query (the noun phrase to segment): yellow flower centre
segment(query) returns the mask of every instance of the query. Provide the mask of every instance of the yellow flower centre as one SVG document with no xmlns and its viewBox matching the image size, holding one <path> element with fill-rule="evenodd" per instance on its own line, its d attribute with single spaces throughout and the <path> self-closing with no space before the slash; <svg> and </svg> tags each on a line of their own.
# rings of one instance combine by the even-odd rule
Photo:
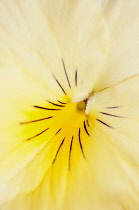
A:
<svg viewBox="0 0 139 210">
<path fill-rule="evenodd" d="M 32 110 L 28 114 L 28 120 L 20 123 L 20 124 L 24 126 L 23 131 L 23 136 L 25 136 L 24 140 L 27 142 L 35 142 L 35 144 L 48 143 L 46 144 L 53 142 L 53 146 L 51 148 L 52 153 L 50 157 L 52 164 L 56 161 L 61 149 L 64 144 L 67 145 L 65 151 L 67 153 L 67 157 L 69 157 L 69 166 L 70 162 L 71 151 L 73 144 L 76 141 L 78 148 L 85 159 L 84 148 L 85 142 L 87 138 L 83 137 L 91 137 L 89 132 L 90 128 L 89 121 L 89 116 L 85 114 L 86 104 L 87 100 L 76 103 L 58 101 L 52 102 L 48 101 L 45 105 L 41 106 L 37 105 L 34 105 Z"/>
<path fill-rule="evenodd" d="M 85 110 L 86 108 L 86 106 L 85 101 L 82 101 L 77 103 L 77 108 L 80 110 Z"/>
</svg>

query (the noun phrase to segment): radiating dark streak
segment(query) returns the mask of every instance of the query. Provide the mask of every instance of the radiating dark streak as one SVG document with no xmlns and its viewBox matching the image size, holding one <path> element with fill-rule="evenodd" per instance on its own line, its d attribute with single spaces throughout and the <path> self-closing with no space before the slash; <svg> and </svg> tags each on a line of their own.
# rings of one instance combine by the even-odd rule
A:
<svg viewBox="0 0 139 210">
<path fill-rule="evenodd" d="M 112 107 L 106 107 L 107 109 L 111 109 L 120 108 L 122 106 L 116 106 Z"/>
<path fill-rule="evenodd" d="M 69 157 L 69 169 L 70 171 L 70 167 L 71 155 L 72 147 L 73 139 L 74 137 L 72 135 L 71 143 L 70 144 Z"/>
<path fill-rule="evenodd" d="M 57 104 L 56 104 L 47 100 L 47 102 L 53 105 L 60 107 L 65 107 L 65 106 Z"/>
<path fill-rule="evenodd" d="M 77 87 L 77 70 L 76 68 L 75 75 L 75 84 Z"/>
<path fill-rule="evenodd" d="M 82 145 L 80 133 L 80 127 L 79 130 L 78 135 L 80 147 L 84 158 L 85 158 L 85 157 Z"/>
<path fill-rule="evenodd" d="M 54 78 L 61 89 L 66 96 L 66 92 L 65 91 L 59 82 L 55 77 L 53 74 L 53 76 Z"/>
<path fill-rule="evenodd" d="M 59 147 L 56 153 L 55 157 L 53 161 L 53 165 L 56 160 L 58 154 L 62 145 L 63 145 L 65 138 L 64 138 Z"/>
<path fill-rule="evenodd" d="M 45 110 L 53 110 L 57 111 L 58 110 L 62 110 L 60 109 L 52 109 L 39 106 L 36 106 L 35 104 L 34 108 L 37 108 Z"/>
<path fill-rule="evenodd" d="M 102 114 L 114 117 L 122 118 L 126 118 L 121 116 L 116 115 L 108 114 L 110 113 L 100 112 Z"/>
<path fill-rule="evenodd" d="M 85 120 L 84 123 L 84 128 L 88 136 L 90 136 L 89 132 L 88 134 L 88 129 L 87 131 Z"/>
<path fill-rule="evenodd" d="M 58 100 L 57 101 L 62 104 L 67 104 Z"/>
<path fill-rule="evenodd" d="M 48 119 L 50 119 L 54 116 L 51 116 L 49 117 L 36 120 L 34 120 L 26 122 L 22 122 L 20 123 L 21 125 L 26 124 L 37 122 L 42 121 Z"/>
<path fill-rule="evenodd" d="M 95 119 L 104 125 L 110 128 L 114 129 L 114 128 L 102 121 L 98 119 Z"/>
<path fill-rule="evenodd" d="M 89 128 L 90 126 L 88 120 L 87 119 L 87 124 Z"/>
<path fill-rule="evenodd" d="M 61 127 L 56 133 L 55 135 L 56 135 L 61 131 Z"/>
<path fill-rule="evenodd" d="M 65 65 L 63 58 L 62 60 L 63 68 L 68 82 L 70 89 L 71 87 L 71 86 L 68 76 Z"/>
<path fill-rule="evenodd" d="M 39 133 L 34 136 L 31 137 L 25 140 L 27 141 L 39 136 L 40 135 L 47 131 L 49 128 L 46 129 Z"/>
</svg>

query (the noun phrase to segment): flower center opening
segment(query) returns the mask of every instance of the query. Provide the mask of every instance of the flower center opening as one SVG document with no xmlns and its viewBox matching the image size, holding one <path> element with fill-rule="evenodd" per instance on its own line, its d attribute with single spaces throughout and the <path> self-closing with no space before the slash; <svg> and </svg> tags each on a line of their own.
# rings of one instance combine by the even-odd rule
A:
<svg viewBox="0 0 139 210">
<path fill-rule="evenodd" d="M 49 101 L 45 102 L 44 105 L 38 106 L 40 105 L 34 105 L 32 110 L 30 112 L 27 112 L 27 120 L 20 123 L 23 127 L 22 131 L 24 138 L 23 140 L 27 142 L 35 142 L 38 144 L 45 143 L 51 145 L 50 148 L 52 154 L 49 156 L 53 164 L 55 162 L 60 152 L 61 148 L 65 147 L 65 153 L 67 150 L 67 159 L 71 154 L 70 150 L 74 142 L 77 148 L 85 158 L 84 150 L 84 146 L 86 143 L 85 139 L 90 137 L 90 133 L 89 116 L 85 112 L 88 99 L 85 100 L 80 102 L 74 103 L 63 101 L 62 102 L 58 101 L 53 102 Z M 85 136 L 87 138 L 82 138 Z"/>
<path fill-rule="evenodd" d="M 84 109 L 84 112 L 86 108 L 86 104 L 85 101 L 80 101 L 82 102 L 78 102 L 77 105 L 78 110 L 82 110 L 83 111 Z"/>
</svg>

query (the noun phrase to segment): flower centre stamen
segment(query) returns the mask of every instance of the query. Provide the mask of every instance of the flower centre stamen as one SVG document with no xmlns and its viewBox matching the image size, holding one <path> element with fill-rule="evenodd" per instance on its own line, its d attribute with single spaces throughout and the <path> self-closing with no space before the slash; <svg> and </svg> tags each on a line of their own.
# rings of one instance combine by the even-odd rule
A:
<svg viewBox="0 0 139 210">
<path fill-rule="evenodd" d="M 80 110 L 85 110 L 86 109 L 86 105 L 85 101 L 80 101 L 82 102 L 78 102 L 77 105 L 77 109 Z"/>
</svg>

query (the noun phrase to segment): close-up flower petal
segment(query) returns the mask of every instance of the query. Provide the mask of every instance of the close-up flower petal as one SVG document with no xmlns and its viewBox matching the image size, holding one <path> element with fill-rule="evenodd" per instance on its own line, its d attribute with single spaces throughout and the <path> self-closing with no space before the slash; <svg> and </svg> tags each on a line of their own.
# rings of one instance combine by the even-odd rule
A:
<svg viewBox="0 0 139 210">
<path fill-rule="evenodd" d="M 103 4 L 103 12 L 105 19 L 108 24 L 110 34 L 109 45 L 110 46 L 108 52 L 104 67 L 100 74 L 98 79 L 95 84 L 94 91 L 97 92 L 103 89 L 111 86 L 118 83 L 125 79 L 133 76 L 139 74 L 139 60 L 137 55 L 139 54 L 139 4 L 138 0 L 127 1 L 123 0 L 109 0 L 104 4 L 105 1 L 102 0 Z"/>
<path fill-rule="evenodd" d="M 139 103 L 139 44 L 138 40 L 139 34 L 139 2 L 135 0 L 129 1 L 119 0 L 23 0 L 1 0 L 0 5 L 0 135 L 0 210 L 124 210 L 139 210 L 139 182 Z"/>
</svg>

